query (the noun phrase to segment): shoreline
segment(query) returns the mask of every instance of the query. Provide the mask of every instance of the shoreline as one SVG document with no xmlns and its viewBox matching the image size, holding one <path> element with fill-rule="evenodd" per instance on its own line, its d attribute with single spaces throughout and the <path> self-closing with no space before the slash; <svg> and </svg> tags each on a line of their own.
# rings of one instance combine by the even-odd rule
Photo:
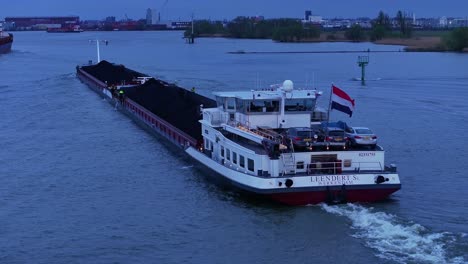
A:
<svg viewBox="0 0 468 264">
<path fill-rule="evenodd" d="M 446 49 L 443 44 L 442 36 L 416 36 L 409 38 L 389 37 L 379 40 L 375 41 L 371 41 L 367 39 L 359 41 L 353 41 L 346 39 L 343 32 L 339 32 L 331 33 L 325 32 L 318 38 L 306 39 L 302 39 L 297 41 L 285 42 L 283 43 L 322 43 L 349 42 L 360 43 L 367 42 L 380 45 L 390 45 L 403 46 L 402 52 L 455 52 Z M 233 38 L 222 34 L 203 34 L 198 37 L 203 38 L 207 37 L 218 38 Z M 464 53 L 468 53 L 468 49 L 466 49 L 461 52 Z"/>
</svg>

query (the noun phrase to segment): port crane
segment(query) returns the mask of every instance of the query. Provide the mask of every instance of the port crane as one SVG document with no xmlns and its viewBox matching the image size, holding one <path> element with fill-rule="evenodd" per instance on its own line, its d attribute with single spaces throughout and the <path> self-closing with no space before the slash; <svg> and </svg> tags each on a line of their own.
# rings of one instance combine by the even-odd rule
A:
<svg viewBox="0 0 468 264">
<path fill-rule="evenodd" d="M 161 19 L 161 13 L 164 13 L 164 9 L 165 9 L 167 5 L 169 0 L 165 0 L 161 6 L 160 10 L 161 10 L 159 13 L 158 17 L 158 21 L 162 20 Z"/>
</svg>

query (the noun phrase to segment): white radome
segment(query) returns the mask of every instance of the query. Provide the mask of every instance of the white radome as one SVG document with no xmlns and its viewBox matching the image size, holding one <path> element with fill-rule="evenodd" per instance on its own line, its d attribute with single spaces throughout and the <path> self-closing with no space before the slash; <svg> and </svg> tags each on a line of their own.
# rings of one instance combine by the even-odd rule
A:
<svg viewBox="0 0 468 264">
<path fill-rule="evenodd" d="M 294 89 L 294 85 L 292 81 L 290 80 L 285 80 L 283 83 L 282 89 L 286 92 L 290 92 Z"/>
</svg>

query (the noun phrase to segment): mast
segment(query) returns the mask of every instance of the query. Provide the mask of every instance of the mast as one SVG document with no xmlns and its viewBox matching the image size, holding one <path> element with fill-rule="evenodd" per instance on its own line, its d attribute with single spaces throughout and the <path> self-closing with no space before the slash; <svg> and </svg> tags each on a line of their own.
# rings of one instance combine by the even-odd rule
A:
<svg viewBox="0 0 468 264">
<path fill-rule="evenodd" d="M 103 44 L 108 45 L 108 41 L 106 40 L 101 40 L 98 39 L 94 40 L 89 40 L 90 43 L 96 42 L 97 59 L 97 63 L 99 63 L 101 61 L 100 54 L 100 42 L 105 43 Z"/>
<path fill-rule="evenodd" d="M 100 59 L 100 53 L 99 40 L 96 40 L 97 55 L 97 62 L 98 64 L 101 60 Z"/>
</svg>

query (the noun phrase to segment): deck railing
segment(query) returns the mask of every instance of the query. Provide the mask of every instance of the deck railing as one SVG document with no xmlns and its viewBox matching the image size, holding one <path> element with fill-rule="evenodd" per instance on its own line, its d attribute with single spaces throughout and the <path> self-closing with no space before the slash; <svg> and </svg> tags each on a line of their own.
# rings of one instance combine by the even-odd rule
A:
<svg viewBox="0 0 468 264">
<path fill-rule="evenodd" d="M 331 174 L 352 173 L 367 172 L 376 171 L 381 172 L 385 170 L 380 162 L 353 162 L 350 167 L 355 169 L 353 170 L 343 170 L 343 165 L 341 160 L 336 160 L 338 161 L 316 162 L 310 163 L 306 165 L 306 172 L 308 175 L 321 174 Z"/>
</svg>

